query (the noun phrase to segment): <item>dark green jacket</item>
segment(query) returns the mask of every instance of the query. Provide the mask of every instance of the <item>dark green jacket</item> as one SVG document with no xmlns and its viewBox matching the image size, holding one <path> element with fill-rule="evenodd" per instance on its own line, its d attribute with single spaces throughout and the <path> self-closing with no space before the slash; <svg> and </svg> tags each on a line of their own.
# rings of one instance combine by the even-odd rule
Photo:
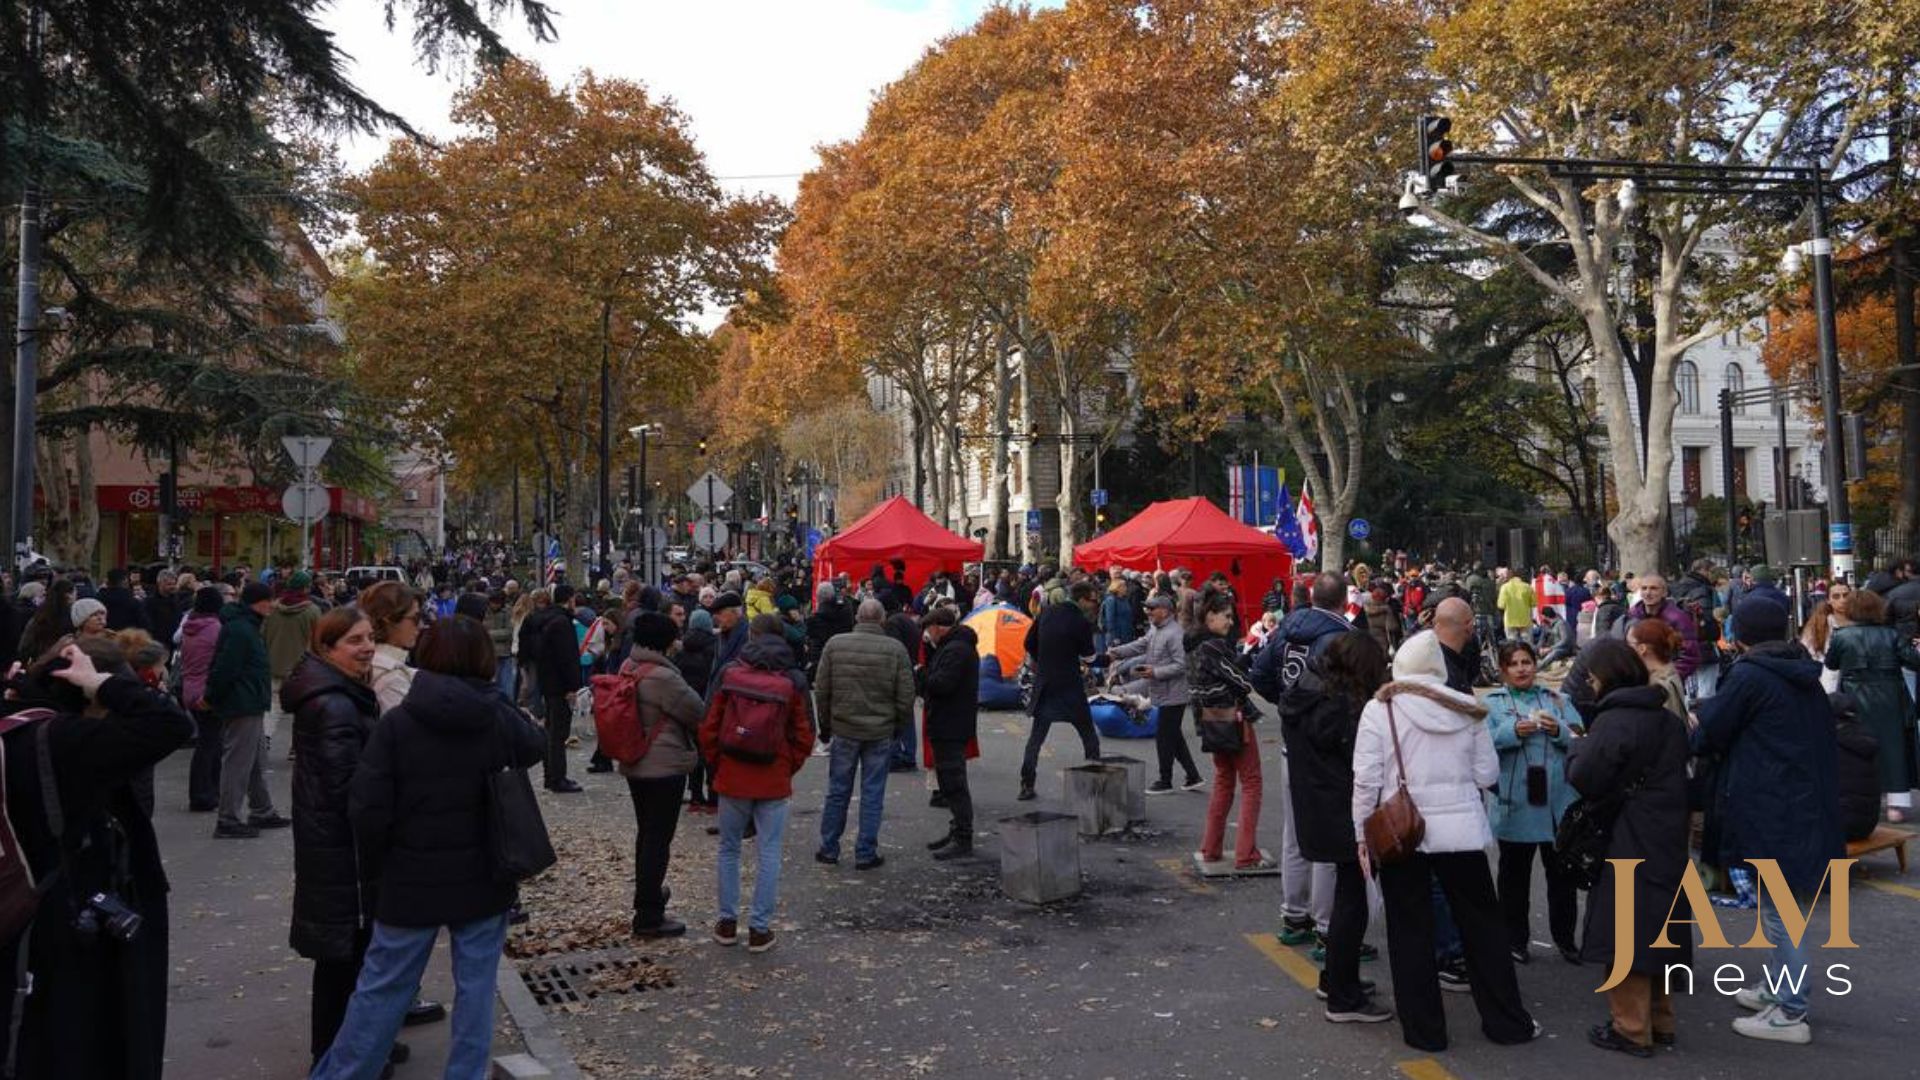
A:
<svg viewBox="0 0 1920 1080">
<path fill-rule="evenodd" d="M 221 612 L 222 627 L 208 679 L 206 697 L 212 713 L 222 719 L 266 714 L 269 710 L 271 695 L 269 656 L 262 630 L 263 617 L 235 603 L 229 603 Z"/>
</svg>

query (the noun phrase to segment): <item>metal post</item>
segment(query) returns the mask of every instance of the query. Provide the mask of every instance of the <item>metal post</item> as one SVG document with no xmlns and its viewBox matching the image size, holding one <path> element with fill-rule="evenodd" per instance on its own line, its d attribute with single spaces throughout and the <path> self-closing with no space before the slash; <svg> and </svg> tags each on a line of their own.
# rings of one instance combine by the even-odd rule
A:
<svg viewBox="0 0 1920 1080">
<path fill-rule="evenodd" d="M 1791 509 L 1790 489 L 1788 479 L 1789 450 L 1786 419 L 1788 401 L 1784 393 L 1776 390 L 1773 399 L 1778 427 L 1778 436 L 1779 442 L 1777 472 L 1777 494 L 1780 510 Z"/>
<path fill-rule="evenodd" d="M 1840 421 L 1840 375 L 1836 341 L 1834 294 L 1832 274 L 1832 245 L 1828 235 L 1824 190 L 1824 170 L 1815 167 L 1812 176 L 1813 191 L 1811 207 L 1813 238 L 1808 248 L 1812 260 L 1820 362 L 1819 380 L 1821 388 L 1826 444 L 1824 460 L 1828 492 L 1829 547 L 1834 579 L 1852 581 L 1855 563 Z"/>
<path fill-rule="evenodd" d="M 517 548 L 521 540 L 520 474 L 517 461 L 512 466 L 512 515 L 511 536 L 513 545 Z"/>
<path fill-rule="evenodd" d="M 647 482 L 647 436 L 650 430 L 644 425 L 639 434 L 640 447 L 637 500 L 640 513 L 640 571 L 648 586 L 658 586 L 658 579 L 652 572 L 652 555 L 650 538 L 649 501 Z"/>
<path fill-rule="evenodd" d="M 1732 399 L 1729 390 L 1723 387 L 1719 392 L 1721 450 L 1727 555 L 1730 564 L 1737 559 L 1737 512 L 1734 494 L 1735 477 L 1733 463 L 1733 424 Z"/>
<path fill-rule="evenodd" d="M 611 503 L 610 494 L 611 422 L 610 399 L 611 395 L 610 332 L 611 300 L 603 301 L 602 322 L 602 349 L 600 379 L 600 436 L 599 445 L 600 465 L 598 483 L 599 521 L 599 543 L 597 549 L 600 562 L 599 570 L 604 573 L 610 562 L 610 531 Z M 582 580 L 592 582 L 593 576 L 589 575 Z"/>
<path fill-rule="evenodd" d="M 36 404 L 41 306 L 39 279 L 41 267 L 41 193 L 38 180 L 38 166 L 32 135 L 38 111 L 40 57 L 45 18 L 37 3 L 31 5 L 28 21 L 28 46 L 34 90 L 27 117 L 29 132 L 20 207 L 20 234 L 16 331 L 16 356 L 12 451 L 11 538 L 17 572 L 24 570 L 31 556 L 34 509 L 36 433 Z"/>
</svg>

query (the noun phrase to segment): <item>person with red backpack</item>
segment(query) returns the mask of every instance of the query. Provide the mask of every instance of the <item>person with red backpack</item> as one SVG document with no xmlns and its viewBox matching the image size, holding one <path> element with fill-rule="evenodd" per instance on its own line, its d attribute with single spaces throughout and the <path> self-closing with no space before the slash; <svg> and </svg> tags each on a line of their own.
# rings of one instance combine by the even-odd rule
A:
<svg viewBox="0 0 1920 1080">
<path fill-rule="evenodd" d="M 632 649 L 616 676 L 594 676 L 595 726 L 605 731 L 607 698 L 617 701 L 625 716 L 637 716 L 636 727 L 627 729 L 631 739 L 616 741 L 603 734 L 601 744 L 626 780 L 633 803 L 636 825 L 633 935 L 646 940 L 684 935 L 686 924 L 666 916 L 667 892 L 663 887 L 688 775 L 694 771 L 696 739 L 705 709 L 702 702 L 666 654 L 678 636 L 678 628 L 668 615 L 642 610 L 635 615 L 631 631 Z"/>
<path fill-rule="evenodd" d="M 758 859 L 754 892 L 748 916 L 748 952 L 761 953 L 774 947 L 771 919 L 777 902 L 783 836 L 792 790 L 792 778 L 809 758 L 815 738 L 807 685 L 775 615 L 755 617 L 751 634 L 735 660 L 716 672 L 710 688 L 710 701 L 699 729 L 699 746 L 713 771 L 711 783 L 719 798 L 719 844 L 716 862 L 718 909 L 712 937 L 724 947 L 738 943 L 741 842 L 750 827 L 757 838 Z"/>
</svg>

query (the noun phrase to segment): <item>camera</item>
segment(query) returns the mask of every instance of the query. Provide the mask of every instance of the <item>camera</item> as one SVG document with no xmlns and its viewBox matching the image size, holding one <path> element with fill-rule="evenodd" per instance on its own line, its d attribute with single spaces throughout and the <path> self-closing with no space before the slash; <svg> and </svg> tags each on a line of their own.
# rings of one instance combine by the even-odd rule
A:
<svg viewBox="0 0 1920 1080">
<path fill-rule="evenodd" d="M 104 935 L 110 940 L 123 944 L 129 943 L 138 935 L 145 918 L 126 904 L 118 895 L 99 891 L 84 901 L 75 917 L 73 928 L 76 934 L 84 944 L 94 944 Z"/>
</svg>

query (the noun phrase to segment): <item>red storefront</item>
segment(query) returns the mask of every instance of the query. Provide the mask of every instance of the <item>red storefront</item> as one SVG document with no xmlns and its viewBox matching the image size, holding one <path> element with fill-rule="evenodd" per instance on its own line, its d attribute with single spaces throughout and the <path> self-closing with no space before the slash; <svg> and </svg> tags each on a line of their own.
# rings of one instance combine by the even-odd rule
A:
<svg viewBox="0 0 1920 1080">
<path fill-rule="evenodd" d="M 219 569 L 241 562 L 254 567 L 269 565 L 276 559 L 299 561 L 300 526 L 285 517 L 281 508 L 282 490 L 263 486 L 181 486 L 178 495 L 181 543 L 180 562 Z M 157 484 L 99 484 L 96 490 L 101 523 L 95 561 L 102 567 L 138 565 L 158 557 L 160 491 Z M 366 527 L 377 522 L 377 506 L 366 497 L 339 487 L 328 487 L 329 514 L 311 528 L 311 564 L 320 569 L 341 569 L 367 560 Z"/>
</svg>

